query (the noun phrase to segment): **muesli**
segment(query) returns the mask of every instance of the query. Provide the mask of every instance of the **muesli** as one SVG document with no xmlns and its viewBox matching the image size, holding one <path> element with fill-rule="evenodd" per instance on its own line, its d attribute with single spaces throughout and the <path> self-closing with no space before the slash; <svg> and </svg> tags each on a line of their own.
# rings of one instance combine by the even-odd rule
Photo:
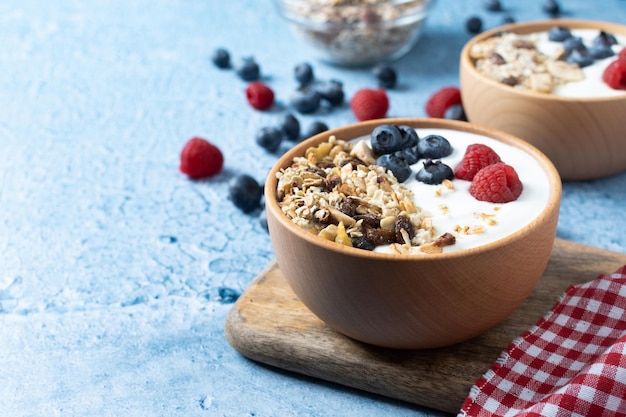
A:
<svg viewBox="0 0 626 417">
<path fill-rule="evenodd" d="M 277 194 L 283 213 L 299 226 L 326 239 L 350 246 L 372 250 L 371 245 L 390 245 L 396 252 L 408 252 L 400 247 L 421 246 L 427 248 L 445 242 L 437 241 L 430 217 L 414 204 L 412 191 L 397 181 L 395 177 L 383 167 L 373 164 L 374 157 L 363 141 L 356 146 L 331 136 L 328 141 L 307 150 L 304 156 L 294 158 L 293 164 L 278 173 Z M 445 244 L 453 243 L 448 240 Z"/>
</svg>

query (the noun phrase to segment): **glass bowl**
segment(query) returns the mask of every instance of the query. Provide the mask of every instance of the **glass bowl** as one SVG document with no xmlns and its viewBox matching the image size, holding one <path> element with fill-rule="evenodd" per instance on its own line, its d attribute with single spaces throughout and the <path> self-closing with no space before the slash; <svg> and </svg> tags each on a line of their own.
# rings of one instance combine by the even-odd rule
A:
<svg viewBox="0 0 626 417">
<path fill-rule="evenodd" d="M 421 34 L 423 24 L 433 5 L 435 0 L 274 0 L 279 12 L 290 24 L 295 33 L 309 45 L 320 60 L 338 65 L 355 67 L 373 65 L 382 61 L 389 61 L 397 59 L 409 52 L 417 42 Z"/>
</svg>

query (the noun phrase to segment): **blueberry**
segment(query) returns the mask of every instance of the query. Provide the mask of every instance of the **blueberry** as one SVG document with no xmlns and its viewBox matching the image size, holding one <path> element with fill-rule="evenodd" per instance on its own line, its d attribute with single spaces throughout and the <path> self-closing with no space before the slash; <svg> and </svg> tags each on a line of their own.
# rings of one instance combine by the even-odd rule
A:
<svg viewBox="0 0 626 417">
<path fill-rule="evenodd" d="M 302 136 L 306 139 L 328 130 L 329 130 L 329 128 L 324 122 L 320 121 L 313 121 L 308 127 Z"/>
<path fill-rule="evenodd" d="M 562 42 L 569 38 L 573 36 L 570 29 L 564 26 L 557 25 L 552 27 L 548 32 L 548 37 L 550 41 L 558 42 Z"/>
<path fill-rule="evenodd" d="M 400 130 L 397 126 L 388 124 L 383 124 L 376 127 L 371 134 L 371 147 L 375 154 L 380 155 L 389 154 L 402 149 L 403 141 L 403 136 Z"/>
<path fill-rule="evenodd" d="M 230 67 L 230 54 L 226 49 L 222 48 L 217 48 L 214 52 L 211 58 L 212 61 L 218 68 L 225 69 Z"/>
<path fill-rule="evenodd" d="M 499 0 L 483 0 L 483 4 L 486 10 L 493 12 L 497 12 L 502 10 L 502 6 Z"/>
<path fill-rule="evenodd" d="M 239 298 L 240 294 L 239 292 L 231 288 L 227 287 L 220 287 L 219 289 L 218 287 L 218 292 L 220 303 L 224 304 L 228 304 L 233 303 Z"/>
<path fill-rule="evenodd" d="M 452 147 L 447 139 L 440 135 L 428 135 L 418 141 L 417 147 L 420 158 L 437 159 L 449 156 L 452 152 Z"/>
<path fill-rule="evenodd" d="M 404 125 L 400 125 L 398 128 L 402 135 L 402 149 L 414 147 L 418 143 L 419 137 L 416 131 L 412 127 Z"/>
<path fill-rule="evenodd" d="M 355 237 L 351 238 L 353 248 L 354 247 L 360 249 L 372 251 L 375 249 L 375 245 L 366 238 L 367 237 L 361 236 L 357 236 L 359 237 Z"/>
<path fill-rule="evenodd" d="M 587 49 L 581 37 L 572 37 L 574 36 L 567 38 L 563 41 L 563 46 L 565 50 L 566 54 L 568 54 L 574 50 L 579 50 L 579 51 Z"/>
<path fill-rule="evenodd" d="M 291 113 L 286 113 L 283 117 L 279 125 L 280 128 L 284 134 L 286 139 L 291 141 L 295 141 L 299 139 L 300 133 L 300 124 L 297 118 Z"/>
<path fill-rule="evenodd" d="M 315 112 L 320 106 L 321 99 L 321 95 L 315 89 L 309 88 L 302 88 L 295 91 L 290 100 L 290 105 L 299 112 L 304 114 L 311 113 Z"/>
<path fill-rule="evenodd" d="M 330 80 L 318 86 L 317 90 L 323 100 L 327 101 L 331 106 L 338 106 L 342 104 L 345 98 L 345 94 L 343 89 L 343 85 L 340 81 L 334 80 Z"/>
<path fill-rule="evenodd" d="M 399 182 L 403 182 L 408 179 L 412 172 L 410 167 L 407 161 L 392 154 L 384 154 L 377 158 L 375 163 L 385 168 L 393 173 L 396 178 Z"/>
<path fill-rule="evenodd" d="M 240 174 L 230 179 L 228 186 L 228 196 L 234 205 L 245 213 L 251 212 L 259 207 L 263 192 L 263 188 L 254 178 L 247 174 Z"/>
<path fill-rule="evenodd" d="M 451 105 L 446 111 L 444 115 L 444 118 L 454 120 L 467 121 L 467 118 L 464 109 L 462 105 Z"/>
<path fill-rule="evenodd" d="M 516 21 L 514 17 L 510 15 L 505 15 L 503 19 L 503 24 L 508 24 L 515 23 L 515 21 Z"/>
<path fill-rule="evenodd" d="M 416 175 L 416 179 L 421 182 L 432 185 L 441 184 L 445 179 L 452 180 L 454 176 L 453 170 L 447 165 L 438 160 L 434 161 L 428 158 L 423 164 L 423 168 L 420 169 Z"/>
<path fill-rule="evenodd" d="M 395 69 L 388 64 L 382 63 L 374 67 L 373 71 L 374 75 L 378 81 L 379 86 L 383 88 L 392 89 L 396 86 L 397 80 L 397 74 Z"/>
<path fill-rule="evenodd" d="M 392 155 L 405 160 L 409 165 L 413 165 L 419 161 L 419 157 L 417 149 L 417 146 L 412 146 L 414 147 L 407 148 L 394 152 Z"/>
<path fill-rule="evenodd" d="M 589 50 L 589 55 L 590 55 L 592 59 L 597 60 L 604 59 L 615 55 L 615 53 L 611 47 L 609 46 L 593 45 L 595 46 L 590 47 Z"/>
<path fill-rule="evenodd" d="M 271 153 L 276 152 L 279 148 L 283 138 L 283 133 L 281 129 L 277 127 L 262 127 L 257 133 L 255 139 L 257 144 L 266 150 Z"/>
<path fill-rule="evenodd" d="M 248 57 L 242 59 L 240 63 L 235 70 L 237 74 L 242 80 L 247 81 L 252 81 L 260 79 L 260 67 L 256 62 L 253 57 Z"/>
<path fill-rule="evenodd" d="M 465 25 L 468 32 L 474 34 L 480 33 L 482 31 L 483 23 L 481 18 L 477 16 L 470 16 L 466 21 Z"/>
<path fill-rule="evenodd" d="M 610 47 L 616 44 L 617 44 L 617 40 L 615 36 L 609 33 L 604 31 L 600 31 L 598 35 L 592 40 L 592 46 L 594 47 L 598 46 L 603 47 Z"/>
<path fill-rule="evenodd" d="M 566 61 L 571 64 L 577 64 L 581 68 L 591 65 L 594 61 L 590 54 L 588 50 L 584 49 L 584 50 L 575 49 L 567 56 Z"/>
<path fill-rule="evenodd" d="M 296 80 L 302 85 L 307 85 L 311 83 L 314 79 L 314 74 L 312 66 L 308 62 L 304 62 L 299 64 L 295 66 L 294 71 L 294 75 Z"/>
<path fill-rule="evenodd" d="M 555 0 L 544 0 L 542 7 L 543 12 L 551 16 L 555 16 L 560 14 L 561 11 L 559 3 Z"/>
</svg>

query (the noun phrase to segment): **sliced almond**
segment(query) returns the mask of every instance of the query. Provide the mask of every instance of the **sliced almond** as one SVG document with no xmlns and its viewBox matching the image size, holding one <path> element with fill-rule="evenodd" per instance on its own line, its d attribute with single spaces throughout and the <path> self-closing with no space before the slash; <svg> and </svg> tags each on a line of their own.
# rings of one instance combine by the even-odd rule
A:
<svg viewBox="0 0 626 417">
<path fill-rule="evenodd" d="M 584 79 L 584 75 L 582 71 L 578 65 L 574 64 L 567 63 L 566 61 L 548 61 L 546 63 L 548 71 L 556 78 L 569 82 L 576 81 L 580 81 Z"/>
</svg>

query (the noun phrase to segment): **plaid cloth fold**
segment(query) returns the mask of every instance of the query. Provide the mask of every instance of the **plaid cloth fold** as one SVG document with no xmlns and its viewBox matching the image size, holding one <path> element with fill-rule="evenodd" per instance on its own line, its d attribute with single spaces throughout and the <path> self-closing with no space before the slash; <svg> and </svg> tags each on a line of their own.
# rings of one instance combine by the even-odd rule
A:
<svg viewBox="0 0 626 417">
<path fill-rule="evenodd" d="M 488 372 L 475 383 L 458 416 L 468 417 L 499 416 L 533 417 L 558 416 L 626 417 L 626 264 L 614 273 L 600 275 L 593 281 L 568 288 L 562 298 L 544 318 L 513 342 Z"/>
</svg>

